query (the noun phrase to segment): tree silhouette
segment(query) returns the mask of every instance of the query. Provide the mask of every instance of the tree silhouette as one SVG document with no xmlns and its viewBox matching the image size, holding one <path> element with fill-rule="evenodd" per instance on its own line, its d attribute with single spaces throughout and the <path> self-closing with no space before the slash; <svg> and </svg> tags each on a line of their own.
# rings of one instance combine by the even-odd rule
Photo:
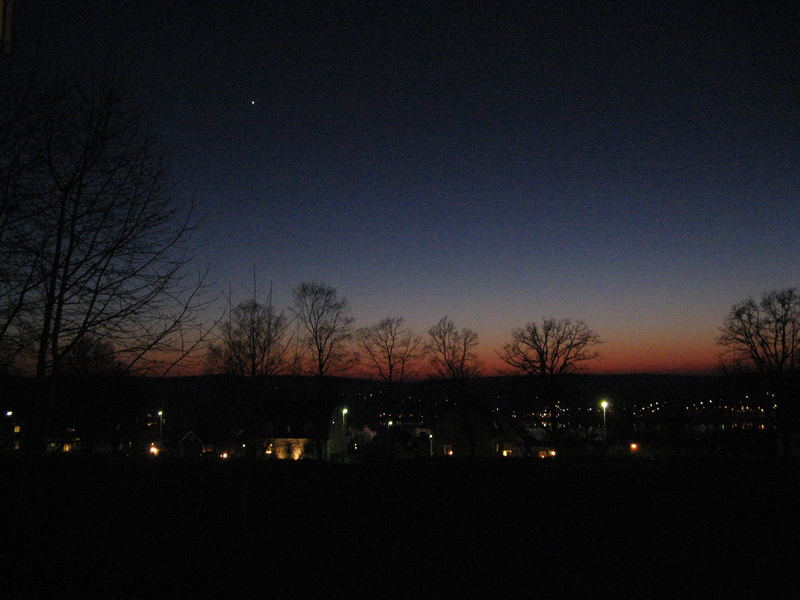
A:
<svg viewBox="0 0 800 600">
<path fill-rule="evenodd" d="M 798 427 L 798 397 L 800 393 L 800 294 L 795 287 L 763 293 L 759 301 L 749 298 L 733 306 L 724 320 L 717 343 L 723 347 L 721 358 L 724 366 L 731 371 L 757 371 L 766 386 L 766 393 L 771 394 L 777 408 L 776 412 L 778 431 L 778 452 L 785 455 L 788 451 L 789 437 Z"/>
<path fill-rule="evenodd" d="M 230 318 L 221 325 L 219 343 L 210 345 L 207 359 L 209 371 L 244 376 L 267 376 L 279 373 L 285 368 L 285 359 L 290 340 L 287 335 L 289 321 L 283 312 L 276 312 L 272 305 L 271 300 L 265 305 L 253 299 L 238 304 L 231 312 Z"/>
<path fill-rule="evenodd" d="M 733 306 L 726 317 L 716 342 L 724 348 L 723 359 L 730 364 L 751 368 L 763 373 L 781 374 L 795 372 L 800 368 L 800 295 L 795 287 L 763 293 L 759 301 L 749 298 Z"/>
<path fill-rule="evenodd" d="M 193 278 L 187 271 L 189 259 L 190 210 L 183 210 L 170 193 L 166 173 L 155 142 L 140 133 L 140 119 L 115 81 L 89 86 L 30 83 L 5 86 L 0 105 L 0 123 L 11 124 L 0 138 L 0 262 L 4 270 L 0 290 L 0 345 L 9 361 L 19 360 L 41 377 L 60 374 L 65 357 L 86 338 L 115 347 L 115 359 L 127 370 L 142 369 L 164 372 L 199 347 L 197 326 L 192 324 L 204 306 L 205 274 Z"/>
<path fill-rule="evenodd" d="M 512 342 L 504 345 L 498 356 L 516 372 L 534 376 L 538 379 L 538 393 L 545 405 L 549 405 L 553 432 L 558 430 L 559 397 L 564 391 L 558 388 L 564 384 L 562 375 L 579 370 L 583 363 L 599 358 L 599 353 L 593 350 L 594 346 L 602 343 L 600 336 L 592 330 L 581 320 L 543 318 L 541 325 L 533 321 L 520 328 L 511 331 Z"/>
<path fill-rule="evenodd" d="M 357 337 L 359 346 L 365 353 L 368 358 L 368 365 L 385 382 L 391 386 L 394 383 L 402 384 L 409 375 L 413 374 L 414 364 L 423 354 L 422 338 L 416 334 L 410 329 L 403 326 L 403 317 L 387 317 L 376 323 L 358 330 Z"/>
<path fill-rule="evenodd" d="M 540 376 L 555 376 L 576 370 L 585 362 L 598 358 L 600 354 L 591 348 L 602 343 L 602 339 L 581 320 L 544 318 L 541 325 L 531 321 L 522 328 L 514 329 L 511 334 L 512 341 L 504 346 L 498 354 L 503 361 L 518 372 Z"/>
<path fill-rule="evenodd" d="M 307 359 L 308 363 L 307 370 L 321 378 L 348 369 L 354 363 L 354 357 L 349 347 L 353 334 L 352 325 L 354 320 L 351 315 L 349 306 L 346 299 L 339 296 L 335 288 L 320 283 L 302 283 L 293 290 L 294 301 L 293 312 L 302 330 L 302 342 L 308 353 Z"/>
<path fill-rule="evenodd" d="M 474 351 L 478 344 L 478 335 L 470 329 L 466 328 L 458 330 L 454 323 L 445 316 L 428 330 L 429 342 L 426 347 L 431 365 L 438 376 L 447 379 L 457 382 L 463 382 L 475 376 L 481 368 L 481 364 Z"/>
</svg>

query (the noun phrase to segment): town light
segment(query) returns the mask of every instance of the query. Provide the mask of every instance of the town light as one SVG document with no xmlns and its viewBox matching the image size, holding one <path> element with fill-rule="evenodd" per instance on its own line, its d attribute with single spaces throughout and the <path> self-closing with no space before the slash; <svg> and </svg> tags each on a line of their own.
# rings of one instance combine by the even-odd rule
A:
<svg viewBox="0 0 800 600">
<path fill-rule="evenodd" d="M 610 404 L 606 399 L 603 399 L 600 404 L 603 411 L 603 440 L 605 443 L 607 437 L 606 422 L 606 411 Z"/>
<path fill-rule="evenodd" d="M 13 411 L 9 410 L 4 414 L 8 417 L 12 417 L 13 415 Z"/>
<path fill-rule="evenodd" d="M 633 442 L 631 442 L 629 446 L 631 452 L 634 453 L 638 451 L 639 450 L 639 446 L 637 443 Z"/>
</svg>

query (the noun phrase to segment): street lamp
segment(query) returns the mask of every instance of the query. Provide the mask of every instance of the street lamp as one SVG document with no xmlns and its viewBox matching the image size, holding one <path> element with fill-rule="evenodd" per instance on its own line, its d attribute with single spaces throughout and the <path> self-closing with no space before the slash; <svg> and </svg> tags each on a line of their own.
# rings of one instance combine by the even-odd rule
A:
<svg viewBox="0 0 800 600">
<path fill-rule="evenodd" d="M 432 459 L 433 455 L 433 433 L 429 434 L 429 450 L 430 456 Z"/>
<path fill-rule="evenodd" d="M 342 428 L 343 435 L 346 435 L 346 416 L 348 413 L 348 409 L 343 407 L 342 412 L 342 420 L 343 430 Z"/>
<path fill-rule="evenodd" d="M 158 414 L 160 423 L 159 434 L 159 449 L 162 445 L 163 435 L 163 429 L 164 415 L 162 410 L 159 410 L 157 414 Z"/>
<path fill-rule="evenodd" d="M 606 442 L 606 411 L 609 406 L 609 402 L 606 400 L 602 400 L 600 404 L 603 411 L 603 441 Z"/>
<path fill-rule="evenodd" d="M 10 418 L 12 423 L 11 436 L 11 446 L 12 450 L 17 450 L 17 443 L 16 439 L 17 429 L 16 419 L 12 410 L 7 410 L 5 413 L 6 417 Z"/>
</svg>

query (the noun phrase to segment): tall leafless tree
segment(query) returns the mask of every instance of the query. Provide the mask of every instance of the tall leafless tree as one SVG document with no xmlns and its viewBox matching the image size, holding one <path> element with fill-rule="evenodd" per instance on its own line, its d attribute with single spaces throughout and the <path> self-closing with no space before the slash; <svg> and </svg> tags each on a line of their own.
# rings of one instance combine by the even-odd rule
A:
<svg viewBox="0 0 800 600">
<path fill-rule="evenodd" d="M 283 311 L 277 312 L 272 305 L 271 296 L 266 304 L 259 303 L 255 298 L 238 304 L 231 312 L 229 319 L 221 325 L 220 343 L 209 345 L 208 364 L 210 371 L 243 376 L 269 376 L 282 372 L 285 366 L 285 359 L 290 341 L 287 335 L 289 321 Z"/>
<path fill-rule="evenodd" d="M 512 341 L 504 346 L 498 354 L 503 361 L 518 372 L 540 376 L 555 376 L 579 369 L 583 363 L 596 359 L 600 356 L 593 348 L 602 343 L 600 336 L 588 327 L 582 320 L 574 321 L 566 319 L 543 318 L 541 325 L 530 321 L 524 327 L 512 330 Z"/>
<path fill-rule="evenodd" d="M 766 386 L 766 392 L 771 395 L 777 407 L 778 453 L 784 455 L 789 451 L 789 437 L 800 425 L 800 294 L 795 287 L 764 292 L 759 300 L 749 298 L 733 306 L 726 317 L 716 342 L 723 347 L 722 358 L 724 368 L 730 371 L 754 371 L 759 373 Z"/>
<path fill-rule="evenodd" d="M 48 238 L 40 229 L 39 214 L 46 209 L 48 186 L 44 170 L 45 123 L 43 106 L 48 102 L 37 82 L 29 77 L 21 77 L 11 69 L 5 69 L 0 75 L 5 81 L 0 90 L 0 367 L 8 369 L 20 354 L 35 345 L 36 332 L 31 317 L 39 297 L 38 293 L 44 280 L 43 261 Z"/>
<path fill-rule="evenodd" d="M 428 330 L 429 341 L 426 347 L 431 365 L 438 376 L 447 379 L 457 382 L 463 382 L 477 375 L 481 367 L 481 363 L 474 351 L 478 344 L 478 337 L 475 332 L 467 328 L 458 329 L 446 315 Z"/>
<path fill-rule="evenodd" d="M 550 409 L 552 430 L 558 432 L 559 415 L 565 396 L 561 388 L 564 384 L 563 375 L 580 369 L 584 363 L 599 358 L 599 353 L 593 348 L 602 343 L 600 336 L 591 329 L 581 320 L 543 318 L 541 325 L 534 322 L 527 323 L 524 327 L 512 330 L 512 341 L 504 346 L 497 355 L 516 372 L 536 377 L 537 396 Z"/>
<path fill-rule="evenodd" d="M 194 277 L 187 271 L 189 256 L 190 211 L 183 210 L 172 196 L 155 142 L 141 134 L 139 117 L 114 82 L 85 89 L 77 85 L 45 86 L 16 95 L 3 94 L 1 123 L 23 112 L 25 127 L 17 127 L 0 139 L 0 258 L 9 272 L 0 285 L 1 316 L 0 347 L 30 366 L 39 378 L 59 374 L 65 357 L 86 337 L 115 348 L 115 359 L 128 370 L 143 368 L 165 372 L 198 347 L 202 329 L 194 322 L 204 305 L 205 276 Z"/>
<path fill-rule="evenodd" d="M 423 354 L 423 347 L 422 338 L 410 329 L 403 326 L 404 321 L 403 317 L 387 317 L 372 325 L 359 329 L 357 333 L 358 344 L 368 358 L 368 366 L 385 382 L 391 386 L 395 383 L 402 384 L 409 375 L 413 375 L 416 361 L 420 359 Z"/>
<path fill-rule="evenodd" d="M 726 317 L 716 342 L 724 348 L 723 357 L 726 362 L 748 367 L 762 373 L 780 374 L 796 372 L 800 367 L 800 294 L 796 288 L 764 292 L 759 301 L 749 298 L 733 306 Z"/>
<path fill-rule="evenodd" d="M 387 317 L 376 323 L 358 330 L 357 334 L 358 346 L 366 354 L 368 367 L 382 379 L 388 389 L 388 402 L 392 416 L 399 417 L 398 387 L 402 386 L 405 380 L 415 372 L 419 360 L 424 354 L 422 338 L 410 329 L 403 326 L 404 321 L 402 317 Z"/>
<path fill-rule="evenodd" d="M 346 299 L 339 296 L 335 288 L 319 283 L 302 283 L 293 290 L 294 303 L 293 312 L 300 326 L 303 345 L 308 351 L 305 357 L 308 363 L 306 370 L 321 378 L 335 373 L 345 371 L 354 364 L 354 356 L 349 344 L 353 337 L 353 319 Z"/>
</svg>

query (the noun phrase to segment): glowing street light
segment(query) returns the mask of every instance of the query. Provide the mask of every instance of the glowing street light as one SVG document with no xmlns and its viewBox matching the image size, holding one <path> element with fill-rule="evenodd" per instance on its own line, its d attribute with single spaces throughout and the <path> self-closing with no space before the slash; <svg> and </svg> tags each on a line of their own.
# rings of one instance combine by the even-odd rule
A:
<svg viewBox="0 0 800 600">
<path fill-rule="evenodd" d="M 11 441 L 12 449 L 16 450 L 18 449 L 17 434 L 19 433 L 20 429 L 16 422 L 16 418 L 12 409 L 5 412 L 5 416 L 11 419 L 12 428 Z"/>
<path fill-rule="evenodd" d="M 606 442 L 606 411 L 609 406 L 609 402 L 605 399 L 601 401 L 600 405 L 603 411 L 603 441 Z"/>
<path fill-rule="evenodd" d="M 160 423 L 159 434 L 159 447 L 161 447 L 163 443 L 163 431 L 164 415 L 163 410 L 159 410 L 157 414 L 158 414 Z"/>
<path fill-rule="evenodd" d="M 346 435 L 346 416 L 348 413 L 348 409 L 343 407 L 342 412 L 342 420 L 343 430 L 342 428 L 343 435 Z"/>
</svg>

